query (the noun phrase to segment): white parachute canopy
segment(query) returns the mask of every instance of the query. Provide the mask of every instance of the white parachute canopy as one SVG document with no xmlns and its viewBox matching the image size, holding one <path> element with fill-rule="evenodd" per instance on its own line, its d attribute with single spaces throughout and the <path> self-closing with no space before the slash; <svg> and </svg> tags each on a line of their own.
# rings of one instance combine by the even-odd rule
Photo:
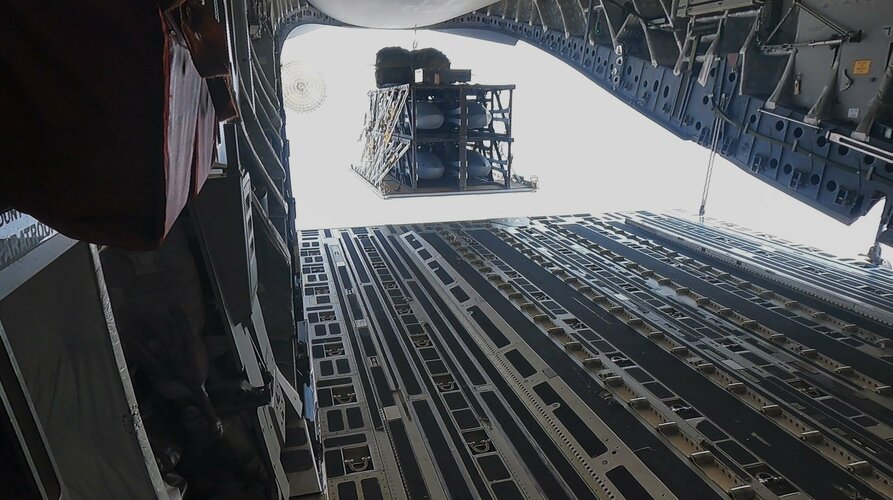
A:
<svg viewBox="0 0 893 500">
<path fill-rule="evenodd" d="M 303 61 L 297 60 L 284 64 L 282 68 L 283 95 L 286 108 L 298 113 L 309 113 L 320 107 L 326 99 L 326 84 L 322 73 Z"/>
</svg>

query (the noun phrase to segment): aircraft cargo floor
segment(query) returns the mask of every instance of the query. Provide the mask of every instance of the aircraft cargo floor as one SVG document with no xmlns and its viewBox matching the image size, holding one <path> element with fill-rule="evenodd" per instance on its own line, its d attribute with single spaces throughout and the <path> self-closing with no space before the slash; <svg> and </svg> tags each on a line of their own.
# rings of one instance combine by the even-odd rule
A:
<svg viewBox="0 0 893 500">
<path fill-rule="evenodd" d="M 341 498 L 773 498 L 778 496 L 828 498 L 880 498 L 893 494 L 892 332 L 884 312 L 893 296 L 893 274 L 883 269 L 867 270 L 765 236 L 742 232 L 720 224 L 695 224 L 678 217 L 643 213 L 596 216 L 584 215 L 310 231 L 302 231 L 300 245 L 302 285 L 316 401 L 316 419 L 330 496 Z M 852 306 L 833 299 L 835 287 L 854 297 Z M 845 286 L 846 280 L 869 285 L 880 294 Z M 786 266 L 786 280 L 777 279 L 780 262 Z"/>
</svg>

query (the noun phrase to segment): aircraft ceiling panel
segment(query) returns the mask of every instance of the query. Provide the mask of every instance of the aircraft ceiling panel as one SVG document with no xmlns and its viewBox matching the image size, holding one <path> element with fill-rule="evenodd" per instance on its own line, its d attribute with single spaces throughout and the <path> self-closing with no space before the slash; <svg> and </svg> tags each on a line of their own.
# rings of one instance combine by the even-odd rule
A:
<svg viewBox="0 0 893 500">
<path fill-rule="evenodd" d="M 411 28 L 439 23 L 488 5 L 493 0 L 452 0 L 448 1 L 432 0 L 312 0 L 312 4 L 325 14 L 346 24 L 374 28 Z"/>
</svg>

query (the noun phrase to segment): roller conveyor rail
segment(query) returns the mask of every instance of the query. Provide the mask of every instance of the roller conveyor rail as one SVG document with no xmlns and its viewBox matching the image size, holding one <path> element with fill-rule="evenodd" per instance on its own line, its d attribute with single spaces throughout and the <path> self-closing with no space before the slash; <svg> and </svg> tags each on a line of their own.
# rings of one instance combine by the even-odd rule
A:
<svg viewBox="0 0 893 500">
<path fill-rule="evenodd" d="M 654 237 L 641 229 L 647 223 L 685 235 L 692 231 L 681 218 L 644 213 L 387 226 L 302 232 L 300 245 L 303 289 L 317 410 L 316 415 L 329 491 L 341 498 L 362 490 L 366 498 L 720 498 L 849 498 L 884 498 L 893 494 L 893 374 L 888 330 L 856 310 L 814 298 L 741 268 L 724 268 L 722 260 L 692 251 L 672 239 Z M 859 269 L 829 258 L 824 267 L 859 281 Z M 704 231 L 744 242 L 753 240 L 716 223 Z M 823 266 L 796 247 L 777 242 L 778 252 Z M 891 272 L 879 269 L 875 286 L 883 286 Z"/>
</svg>

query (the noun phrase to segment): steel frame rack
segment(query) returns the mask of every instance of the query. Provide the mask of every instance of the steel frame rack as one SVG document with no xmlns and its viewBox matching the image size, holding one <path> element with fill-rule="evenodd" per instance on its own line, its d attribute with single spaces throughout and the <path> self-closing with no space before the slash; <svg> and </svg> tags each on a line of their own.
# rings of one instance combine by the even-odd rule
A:
<svg viewBox="0 0 893 500">
<path fill-rule="evenodd" d="M 536 189 L 536 181 L 517 176 L 512 169 L 512 104 L 515 85 L 443 84 L 413 83 L 370 91 L 370 108 L 364 129 L 365 145 L 361 162 L 352 168 L 384 198 L 517 191 L 532 191 Z M 420 144 L 453 143 L 458 148 L 460 165 L 456 186 L 419 186 L 417 149 Z M 439 102 L 454 101 L 460 110 L 458 127 L 454 129 L 447 127 L 435 130 L 418 130 L 416 126 L 418 102 Z M 492 168 L 489 178 L 491 182 L 482 184 L 469 184 L 467 147 L 486 156 Z M 485 129 L 468 129 L 467 105 L 472 102 L 480 103 L 491 114 L 492 119 Z M 501 179 L 493 178 L 493 171 L 500 173 Z"/>
</svg>

